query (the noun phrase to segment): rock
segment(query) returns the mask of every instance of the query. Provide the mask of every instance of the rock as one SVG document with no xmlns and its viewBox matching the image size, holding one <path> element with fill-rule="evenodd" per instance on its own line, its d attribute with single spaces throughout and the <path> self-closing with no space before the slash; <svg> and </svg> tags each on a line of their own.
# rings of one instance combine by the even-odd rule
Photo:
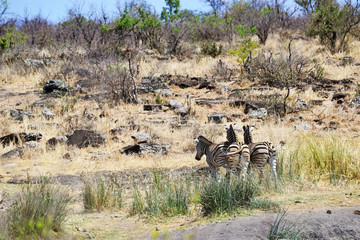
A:
<svg viewBox="0 0 360 240">
<path fill-rule="evenodd" d="M 68 92 L 70 88 L 69 84 L 63 81 L 59 80 L 50 80 L 46 82 L 43 88 L 44 92 L 45 93 L 62 92 Z"/>
<path fill-rule="evenodd" d="M 25 143 L 23 142 L 33 141 L 37 141 L 42 139 L 42 134 L 40 133 L 28 133 L 22 132 L 20 133 L 13 133 L 0 137 L 0 142 L 3 146 L 4 147 L 10 145 L 10 143 L 16 144 L 20 144 L 20 142 Z"/>
<path fill-rule="evenodd" d="M 260 108 L 256 110 L 253 110 L 249 115 L 250 118 L 265 119 L 267 116 L 267 110 L 264 108 Z"/>
<path fill-rule="evenodd" d="M 47 140 L 46 144 L 48 148 L 48 149 L 53 150 L 55 149 L 56 145 L 66 143 L 67 141 L 67 137 L 65 136 L 60 136 L 58 137 L 54 137 Z"/>
<path fill-rule="evenodd" d="M 303 120 L 303 117 L 301 116 L 298 116 L 294 117 L 290 117 L 289 121 L 290 119 L 290 122 L 301 121 Z"/>
<path fill-rule="evenodd" d="M 335 93 L 332 98 L 332 100 L 338 100 L 343 99 L 349 95 L 348 93 Z"/>
<path fill-rule="evenodd" d="M 353 63 L 353 57 L 349 56 L 344 56 L 346 57 L 342 57 L 340 60 L 340 64 L 338 65 L 343 66 L 349 65 Z"/>
<path fill-rule="evenodd" d="M 190 112 L 188 108 L 182 107 L 178 108 L 175 110 L 176 111 L 174 112 L 182 117 L 186 117 L 185 116 L 189 115 Z"/>
<path fill-rule="evenodd" d="M 140 83 L 137 87 L 137 91 L 139 94 L 144 93 L 152 92 L 158 89 L 168 89 L 169 87 L 164 81 L 163 77 L 144 77 L 140 82 Z"/>
<path fill-rule="evenodd" d="M 168 89 L 157 89 L 153 92 L 156 94 L 162 96 L 170 96 L 174 94 L 173 91 L 172 91 Z"/>
<path fill-rule="evenodd" d="M 173 109 L 180 108 L 184 106 L 184 104 L 178 101 L 174 100 L 170 100 L 169 105 L 169 107 Z"/>
<path fill-rule="evenodd" d="M 202 82 L 199 86 L 198 89 L 202 89 L 205 88 L 210 90 L 215 89 L 216 89 L 216 85 L 215 84 L 208 81 L 206 81 Z"/>
<path fill-rule="evenodd" d="M 351 107 L 360 108 L 360 96 L 358 96 L 356 97 L 351 99 L 347 102 L 349 103 Z"/>
<path fill-rule="evenodd" d="M 40 143 L 39 143 L 35 141 L 30 141 L 23 144 L 24 149 L 25 148 L 32 149 L 40 148 Z"/>
<path fill-rule="evenodd" d="M 312 128 L 314 127 L 310 124 L 305 123 L 303 124 L 295 125 L 295 129 L 299 131 L 310 130 L 314 129 Z"/>
<path fill-rule="evenodd" d="M 51 99 L 47 99 L 43 100 L 39 100 L 34 102 L 30 105 L 31 108 L 38 107 L 51 107 L 55 105 L 55 101 Z"/>
<path fill-rule="evenodd" d="M 16 148 L 10 151 L 5 153 L 0 156 L 1 159 L 9 159 L 17 157 L 22 157 L 24 153 L 24 149 L 23 147 L 20 147 Z"/>
<path fill-rule="evenodd" d="M 97 130 L 76 130 L 72 133 L 66 135 L 67 139 L 67 145 L 75 145 L 80 148 L 85 147 L 91 146 L 94 147 L 99 147 L 100 145 L 104 145 L 106 142 L 106 136 L 104 132 Z"/>
<path fill-rule="evenodd" d="M 44 115 L 47 120 L 53 119 L 56 115 L 50 110 L 48 108 L 44 108 L 42 111 L 42 115 Z"/>
<path fill-rule="evenodd" d="M 159 154 L 157 153 L 164 154 L 168 154 L 169 151 L 171 147 L 171 145 L 165 144 L 156 144 L 146 143 L 142 143 L 140 144 L 130 145 L 122 148 L 121 150 L 120 148 L 120 152 L 124 154 Z"/>
<path fill-rule="evenodd" d="M 225 123 L 227 118 L 226 117 L 224 114 L 218 113 L 212 113 L 207 115 L 208 118 L 208 122 L 211 123 L 211 122 L 218 123 Z"/>
<path fill-rule="evenodd" d="M 340 125 L 340 123 L 339 122 L 331 121 L 329 123 L 330 128 L 331 127 L 339 127 Z"/>
<path fill-rule="evenodd" d="M 29 118 L 34 116 L 30 113 L 20 109 L 11 109 L 10 112 L 10 116 L 14 118 L 18 121 L 22 121 L 26 118 Z"/>
<path fill-rule="evenodd" d="M 36 130 L 37 128 L 37 126 L 33 124 L 29 124 L 27 127 L 27 129 L 32 130 Z"/>
<path fill-rule="evenodd" d="M 321 100 L 310 100 L 309 103 L 309 105 L 314 105 L 319 106 L 323 105 L 323 102 L 325 101 Z"/>
<path fill-rule="evenodd" d="M 150 141 L 150 135 L 148 134 L 144 134 L 138 133 L 140 134 L 135 134 L 131 135 L 131 138 L 135 140 L 133 141 L 137 144 L 144 143 L 149 143 Z"/>
<path fill-rule="evenodd" d="M 143 110 L 146 111 L 158 111 L 162 110 L 162 105 L 160 104 L 146 104 L 143 106 Z"/>
<path fill-rule="evenodd" d="M 303 99 L 298 99 L 296 103 L 295 104 L 295 109 L 298 110 L 303 110 L 307 108 L 307 106 L 306 101 L 302 100 Z"/>
<path fill-rule="evenodd" d="M 24 62 L 26 66 L 31 67 L 41 67 L 46 66 L 52 62 L 54 62 L 54 60 L 53 59 L 49 59 L 46 58 L 42 59 L 25 59 Z"/>
</svg>

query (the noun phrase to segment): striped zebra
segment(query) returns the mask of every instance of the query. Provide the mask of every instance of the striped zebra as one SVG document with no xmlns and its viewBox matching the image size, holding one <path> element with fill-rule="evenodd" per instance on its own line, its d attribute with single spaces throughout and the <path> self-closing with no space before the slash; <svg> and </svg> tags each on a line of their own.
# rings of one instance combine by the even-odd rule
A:
<svg viewBox="0 0 360 240">
<path fill-rule="evenodd" d="M 248 126 L 243 126 L 244 134 L 244 142 L 249 146 L 250 152 L 250 159 L 251 165 L 256 167 L 259 171 L 260 181 L 263 177 L 263 167 L 267 164 L 269 164 L 273 173 L 275 180 L 275 184 L 277 180 L 276 161 L 276 152 L 284 143 L 285 142 L 280 141 L 276 149 L 274 147 L 270 142 L 260 142 L 254 143 L 253 141 L 251 132 L 253 131 L 254 127 L 252 126 L 246 125 Z"/>
<path fill-rule="evenodd" d="M 236 129 L 236 123 L 234 123 L 234 128 L 230 123 L 230 125 L 229 129 L 225 124 L 227 142 L 229 145 L 226 155 L 232 158 L 231 162 L 236 162 L 238 165 L 238 169 L 240 173 L 240 167 L 242 168 L 241 170 L 242 174 L 242 178 L 245 179 L 250 161 L 250 153 L 248 145 L 243 143 L 239 142 L 236 134 L 234 130 L 235 127 Z"/>
<path fill-rule="evenodd" d="M 246 148 L 240 149 L 233 144 L 232 143 L 224 142 L 217 144 L 214 143 L 202 136 L 200 136 L 194 140 L 197 142 L 195 159 L 199 161 L 204 154 L 206 157 L 206 161 L 210 168 L 212 178 L 216 178 L 219 167 L 224 167 L 226 170 L 226 174 L 225 176 L 228 180 L 230 177 L 230 171 L 232 171 L 235 176 L 238 176 L 238 172 L 237 168 L 239 167 L 239 160 L 231 156 L 238 154 L 242 154 L 246 152 Z"/>
</svg>

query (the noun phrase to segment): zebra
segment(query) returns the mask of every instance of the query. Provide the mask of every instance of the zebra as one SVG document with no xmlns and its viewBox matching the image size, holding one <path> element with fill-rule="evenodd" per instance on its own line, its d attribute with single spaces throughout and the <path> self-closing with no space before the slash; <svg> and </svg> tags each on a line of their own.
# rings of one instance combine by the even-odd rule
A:
<svg viewBox="0 0 360 240">
<path fill-rule="evenodd" d="M 234 154 L 238 154 L 238 160 L 232 160 L 233 162 L 237 162 L 238 164 L 238 168 L 240 168 L 240 164 L 242 168 L 241 173 L 242 171 L 242 178 L 245 179 L 250 161 L 250 151 L 248 145 L 243 143 L 239 142 L 236 134 L 234 130 L 236 127 L 236 123 L 234 123 L 234 128 L 230 123 L 230 125 L 229 129 L 225 124 L 225 129 L 227 134 L 226 138 L 228 143 L 230 144 L 227 150 L 227 156 L 232 156 L 230 157 L 237 156 Z"/>
<path fill-rule="evenodd" d="M 276 160 L 276 152 L 283 144 L 284 146 L 284 142 L 280 141 L 276 149 L 274 147 L 271 143 L 266 141 L 254 143 L 253 141 L 251 132 L 255 129 L 254 128 L 253 126 L 246 125 L 248 126 L 243 126 L 244 134 L 244 142 L 249 146 L 250 152 L 250 163 L 258 169 L 259 173 L 260 181 L 264 177 L 263 172 L 263 168 L 265 164 L 269 164 L 273 173 L 275 180 L 275 185 L 277 181 Z"/>
<path fill-rule="evenodd" d="M 230 171 L 233 171 L 234 176 L 238 176 L 238 171 L 237 169 L 239 165 L 239 161 L 231 156 L 238 154 L 246 155 L 246 149 L 249 157 L 249 152 L 247 146 L 243 148 L 240 148 L 235 144 L 227 142 L 223 142 L 218 144 L 214 143 L 202 136 L 200 136 L 194 140 L 197 144 L 196 149 L 196 154 L 195 159 L 199 161 L 204 154 L 206 155 L 206 161 L 210 168 L 211 176 L 216 179 L 217 172 L 220 166 L 226 168 L 226 173 L 225 177 L 230 180 Z M 246 158 L 246 156 L 243 157 Z"/>
</svg>

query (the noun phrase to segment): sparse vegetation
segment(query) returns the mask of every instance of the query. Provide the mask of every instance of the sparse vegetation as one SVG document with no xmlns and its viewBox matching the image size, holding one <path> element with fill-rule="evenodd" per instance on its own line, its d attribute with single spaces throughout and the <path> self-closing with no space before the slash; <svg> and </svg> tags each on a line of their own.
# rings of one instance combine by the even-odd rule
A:
<svg viewBox="0 0 360 240">
<path fill-rule="evenodd" d="M 67 207 L 71 199 L 68 193 L 67 193 L 62 189 L 55 185 L 50 184 L 49 180 L 45 177 L 41 177 L 38 182 L 30 183 L 26 186 L 23 189 L 8 211 L 7 216 L 8 235 L 12 239 L 27 239 L 31 238 L 52 239 L 55 233 L 58 234 L 63 230 L 64 224 L 67 217 L 68 211 Z"/>
<path fill-rule="evenodd" d="M 301 227 L 299 227 L 293 224 L 289 223 L 287 223 L 285 219 L 286 215 L 286 211 L 283 212 L 279 211 L 277 215 L 273 225 L 272 224 L 271 229 L 268 238 L 269 240 L 286 239 L 291 239 L 295 240 L 298 239 L 302 239 L 301 234 L 302 230 Z"/>
</svg>

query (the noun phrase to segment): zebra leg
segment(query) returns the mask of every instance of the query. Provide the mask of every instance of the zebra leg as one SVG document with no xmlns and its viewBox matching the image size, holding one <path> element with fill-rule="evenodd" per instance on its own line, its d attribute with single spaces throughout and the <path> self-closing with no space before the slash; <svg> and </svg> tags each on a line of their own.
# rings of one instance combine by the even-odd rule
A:
<svg viewBox="0 0 360 240">
<path fill-rule="evenodd" d="M 212 179 L 215 179 L 216 181 L 217 177 L 217 168 L 216 168 L 213 166 L 208 166 L 210 167 L 210 171 Z"/>
<path fill-rule="evenodd" d="M 231 169 L 227 166 L 224 166 L 225 170 L 226 168 L 226 173 L 225 177 L 228 182 L 230 180 L 230 176 L 231 172 L 230 173 Z"/>
<path fill-rule="evenodd" d="M 262 167 L 260 168 L 258 168 L 259 174 L 259 182 L 261 185 L 263 178 L 264 180 L 264 175 Z"/>
<path fill-rule="evenodd" d="M 242 173 L 242 179 L 245 180 L 247 173 L 249 162 L 243 162 L 242 165 L 242 171 L 241 169 Z"/>
<path fill-rule="evenodd" d="M 275 184 L 277 185 L 277 178 L 276 163 L 277 165 L 276 160 L 276 153 L 275 153 L 271 155 L 270 158 L 269 163 L 270 161 L 270 166 L 272 170 L 275 180 Z"/>
</svg>

